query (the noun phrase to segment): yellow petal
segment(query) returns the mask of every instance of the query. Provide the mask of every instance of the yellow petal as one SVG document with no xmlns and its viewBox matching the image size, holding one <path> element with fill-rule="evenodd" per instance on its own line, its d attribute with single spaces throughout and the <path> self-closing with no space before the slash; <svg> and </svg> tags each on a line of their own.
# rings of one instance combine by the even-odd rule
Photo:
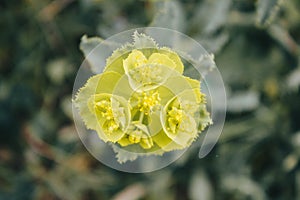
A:
<svg viewBox="0 0 300 200">
<path fill-rule="evenodd" d="M 182 74 L 184 70 L 184 66 L 180 58 L 177 53 L 168 48 L 164 47 L 158 50 L 158 52 L 167 56 L 175 63 L 175 68 L 174 68 L 178 73 Z"/>
<path fill-rule="evenodd" d="M 195 89 L 199 90 L 200 86 L 200 82 L 194 79 L 189 78 L 178 74 L 179 75 L 170 77 L 157 89 L 161 98 L 161 103 L 162 105 L 166 105 L 166 103 L 176 95 L 182 92 L 183 91 L 196 88 Z"/>
<path fill-rule="evenodd" d="M 137 50 L 133 50 L 128 56 L 124 61 L 123 59 L 123 65 L 125 73 L 128 74 L 130 70 L 134 69 L 135 68 L 139 67 L 147 63 L 147 59 L 142 52 Z"/>
<path fill-rule="evenodd" d="M 167 56 L 163 54 L 158 53 L 154 53 L 149 57 L 148 62 L 148 64 L 153 64 L 162 65 L 166 67 L 170 67 L 169 68 L 173 69 L 177 66 L 176 65 L 173 60 L 172 60 Z"/>
</svg>

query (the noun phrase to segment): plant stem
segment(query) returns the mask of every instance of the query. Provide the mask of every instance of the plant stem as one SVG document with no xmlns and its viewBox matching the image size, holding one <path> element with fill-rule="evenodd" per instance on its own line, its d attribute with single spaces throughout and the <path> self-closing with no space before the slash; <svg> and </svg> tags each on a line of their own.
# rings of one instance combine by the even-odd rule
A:
<svg viewBox="0 0 300 200">
<path fill-rule="evenodd" d="M 141 124 L 144 118 L 144 112 L 142 111 L 139 117 L 139 121 Z"/>
</svg>

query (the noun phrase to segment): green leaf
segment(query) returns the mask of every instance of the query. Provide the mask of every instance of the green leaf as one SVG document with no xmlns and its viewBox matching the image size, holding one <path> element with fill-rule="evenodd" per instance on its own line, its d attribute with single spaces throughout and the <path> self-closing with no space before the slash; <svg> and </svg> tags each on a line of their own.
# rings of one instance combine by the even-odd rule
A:
<svg viewBox="0 0 300 200">
<path fill-rule="evenodd" d="M 150 25 L 150 26 L 168 28 L 176 30 L 183 31 L 185 27 L 183 26 L 187 23 L 185 23 L 185 17 L 183 13 L 184 13 L 179 2 L 175 0 L 171 0 L 173 1 L 166 1 L 158 2 L 155 4 L 157 10 L 153 20 Z"/>
<path fill-rule="evenodd" d="M 260 26 L 266 26 L 270 25 L 276 16 L 283 2 L 283 0 L 258 0 L 257 7 L 257 24 Z"/>
<path fill-rule="evenodd" d="M 199 43 L 203 45 L 204 48 L 209 52 L 211 52 L 215 54 L 219 53 L 228 42 L 230 38 L 230 37 L 229 33 L 224 31 L 224 32 L 221 33 L 217 35 L 212 35 L 214 34 L 204 36 L 204 37 L 200 35 L 197 37 L 196 38 L 196 39 Z"/>
<path fill-rule="evenodd" d="M 241 92 L 237 92 L 235 93 L 230 97 L 229 97 L 227 105 L 227 110 L 231 112 L 235 112 L 250 111 L 256 109 L 259 105 L 260 103 L 259 98 L 259 94 L 255 91 L 245 91 Z"/>
<path fill-rule="evenodd" d="M 93 72 L 97 72 L 99 67 L 99 64 L 101 64 L 101 58 L 102 52 L 98 52 L 97 48 L 96 47 L 103 42 L 103 39 L 98 37 L 93 37 L 89 38 L 85 35 L 83 36 L 82 36 L 80 44 L 80 50 L 84 53 L 84 57 L 86 58 L 90 65 L 91 69 Z M 102 63 L 103 67 L 105 64 L 106 63 Z"/>
<path fill-rule="evenodd" d="M 300 67 L 298 67 L 298 68 L 294 70 L 288 75 L 287 79 L 287 83 L 288 89 L 292 90 L 293 91 L 297 91 L 297 90 L 300 86 Z"/>
<path fill-rule="evenodd" d="M 137 153 L 131 152 L 124 150 L 124 148 L 117 147 L 116 145 L 112 145 L 113 149 L 116 154 L 117 161 L 120 163 L 124 163 L 128 161 L 133 161 L 137 159 L 138 155 Z"/>
<path fill-rule="evenodd" d="M 133 35 L 133 47 L 134 45 L 135 49 L 139 49 L 146 48 L 154 49 L 158 48 L 158 45 L 154 39 L 149 36 L 142 33 L 138 33 L 136 30 Z"/>
<path fill-rule="evenodd" d="M 80 50 L 83 51 L 84 55 L 86 56 L 102 42 L 105 41 L 102 38 L 98 37 L 92 37 L 88 38 L 87 35 L 83 35 L 81 39 L 80 46 Z"/>
<path fill-rule="evenodd" d="M 186 57 L 185 57 L 188 62 L 194 66 L 195 67 L 191 67 L 184 71 L 184 74 L 190 77 L 198 79 L 202 79 L 200 78 L 203 77 L 208 73 L 216 68 L 216 64 L 214 58 L 214 54 L 210 54 L 206 53 L 208 54 L 201 54 L 199 58 L 198 59 L 194 58 L 187 54 Z"/>
<path fill-rule="evenodd" d="M 127 146 L 123 147 L 119 147 L 118 145 L 112 145 L 112 147 L 115 153 L 116 153 L 116 157 L 119 163 L 124 163 L 128 161 L 133 161 L 137 159 L 139 155 L 140 156 L 161 155 L 165 152 L 159 147 L 160 146 L 155 145 L 150 149 L 146 149 L 142 148 L 139 144 L 135 144 Z"/>
<path fill-rule="evenodd" d="M 192 176 L 191 181 L 190 179 L 189 195 L 190 199 L 193 200 L 213 200 L 214 194 L 213 188 L 208 176 L 205 174 L 207 173 L 202 170 L 197 170 Z"/>
<path fill-rule="evenodd" d="M 210 11 L 211 13 L 206 25 L 203 31 L 205 33 L 203 34 L 209 35 L 215 33 L 220 27 L 224 25 L 227 19 L 227 18 L 232 1 L 230 0 L 224 0 L 220 1 L 206 1 L 210 3 L 213 2 L 213 11 Z"/>
</svg>

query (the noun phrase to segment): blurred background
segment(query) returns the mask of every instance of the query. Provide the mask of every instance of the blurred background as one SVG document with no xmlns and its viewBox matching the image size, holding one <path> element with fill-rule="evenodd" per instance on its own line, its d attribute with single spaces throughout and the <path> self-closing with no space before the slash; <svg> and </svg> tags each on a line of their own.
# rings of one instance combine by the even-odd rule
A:
<svg viewBox="0 0 300 200">
<path fill-rule="evenodd" d="M 0 200 L 107 200 L 157 200 L 215 200 L 289 200 L 300 199 L 300 56 L 299 52 L 300 36 L 300 0 L 184 0 L 178 1 L 140 0 L 1 0 L 0 7 Z M 105 166 L 92 157 L 83 146 L 77 135 L 72 118 L 71 99 L 73 83 L 78 69 L 84 58 L 79 49 L 80 40 L 83 35 L 98 36 L 104 39 L 112 35 L 128 29 L 146 26 L 158 26 L 178 30 L 197 40 L 210 52 L 215 54 L 215 59 L 226 85 L 228 104 L 226 123 L 218 143 L 210 154 L 202 159 L 198 159 L 198 148 L 191 148 L 177 161 L 166 168 L 155 172 L 143 174 L 130 174 L 116 171 Z"/>
</svg>

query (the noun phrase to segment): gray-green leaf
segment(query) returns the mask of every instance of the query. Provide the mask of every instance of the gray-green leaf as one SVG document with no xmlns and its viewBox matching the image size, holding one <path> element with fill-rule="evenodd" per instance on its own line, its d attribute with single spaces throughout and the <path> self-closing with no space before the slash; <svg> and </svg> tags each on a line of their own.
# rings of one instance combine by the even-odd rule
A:
<svg viewBox="0 0 300 200">
<path fill-rule="evenodd" d="M 283 0 L 259 0 L 257 4 L 257 24 L 260 26 L 267 26 L 272 23 L 272 22 L 276 16 L 282 3 L 283 3 Z"/>
</svg>

